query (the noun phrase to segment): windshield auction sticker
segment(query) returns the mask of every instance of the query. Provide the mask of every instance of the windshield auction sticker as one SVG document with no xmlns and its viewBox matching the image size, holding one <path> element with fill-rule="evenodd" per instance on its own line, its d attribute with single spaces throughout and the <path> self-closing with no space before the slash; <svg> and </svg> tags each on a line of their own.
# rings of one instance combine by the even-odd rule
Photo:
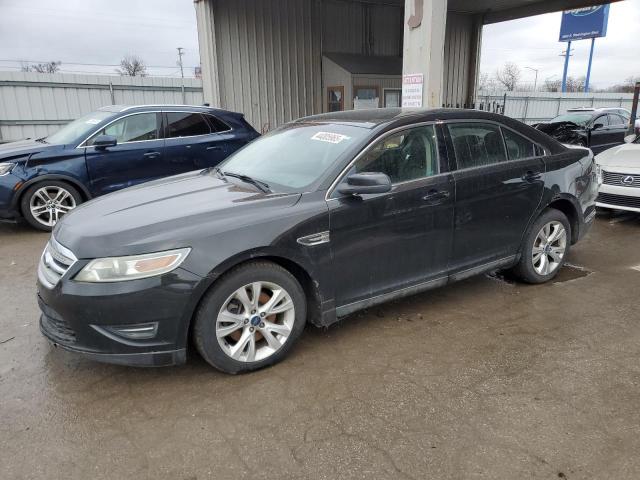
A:
<svg viewBox="0 0 640 480">
<path fill-rule="evenodd" d="M 313 140 L 321 141 L 334 144 L 338 144 L 345 140 L 351 139 L 350 137 L 340 134 L 336 133 L 324 132 L 319 132 L 310 138 Z"/>
<path fill-rule="evenodd" d="M 97 119 L 89 119 L 84 123 L 89 124 L 97 124 L 101 122 L 101 120 Z"/>
</svg>

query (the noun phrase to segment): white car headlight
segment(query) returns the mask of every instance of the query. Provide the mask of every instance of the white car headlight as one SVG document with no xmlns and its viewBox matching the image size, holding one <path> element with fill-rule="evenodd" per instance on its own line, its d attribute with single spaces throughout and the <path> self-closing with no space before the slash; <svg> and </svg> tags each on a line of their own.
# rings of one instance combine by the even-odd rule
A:
<svg viewBox="0 0 640 480">
<path fill-rule="evenodd" d="M 0 163 L 0 176 L 6 175 L 6 174 L 10 173 L 14 166 L 16 165 L 13 163 Z"/>
<path fill-rule="evenodd" d="M 75 276 L 74 281 L 95 283 L 108 282 L 117 282 L 133 280 L 165 274 L 177 268 L 186 258 L 191 250 L 189 248 L 132 256 L 103 258 L 92 260 Z"/>
</svg>

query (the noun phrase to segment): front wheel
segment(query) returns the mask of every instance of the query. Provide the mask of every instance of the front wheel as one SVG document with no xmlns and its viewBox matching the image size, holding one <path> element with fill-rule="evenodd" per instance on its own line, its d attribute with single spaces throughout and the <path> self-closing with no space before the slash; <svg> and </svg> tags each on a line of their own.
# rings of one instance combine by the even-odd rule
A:
<svg viewBox="0 0 640 480">
<path fill-rule="evenodd" d="M 514 268 L 514 272 L 519 278 L 528 283 L 537 284 L 546 282 L 554 278 L 564 263 L 570 249 L 571 229 L 569 222 L 565 214 L 558 210 L 550 209 L 542 213 L 538 219 L 531 225 L 526 234 L 519 262 Z"/>
<path fill-rule="evenodd" d="M 194 329 L 194 341 L 201 356 L 211 365 L 224 372 L 233 374 L 247 372 L 277 363 L 287 355 L 302 332 L 306 321 L 306 301 L 303 289 L 293 275 L 275 263 L 259 261 L 246 264 L 236 268 L 220 279 L 205 296 L 196 315 Z"/>
<path fill-rule="evenodd" d="M 65 182 L 57 181 L 45 181 L 34 185 L 29 188 L 22 197 L 21 202 L 21 211 L 24 218 L 29 224 L 37 229 L 45 231 L 51 231 L 58 221 L 65 215 L 82 203 L 82 198 L 78 190 Z"/>
</svg>

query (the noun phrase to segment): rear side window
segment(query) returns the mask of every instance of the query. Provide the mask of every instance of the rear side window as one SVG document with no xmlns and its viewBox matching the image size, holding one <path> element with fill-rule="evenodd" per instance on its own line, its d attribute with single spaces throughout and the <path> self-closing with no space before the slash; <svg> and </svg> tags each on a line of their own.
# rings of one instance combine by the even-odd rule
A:
<svg viewBox="0 0 640 480">
<path fill-rule="evenodd" d="M 209 125 L 201 114 L 197 113 L 181 112 L 167 112 L 167 138 L 174 138 L 210 134 L 211 132 Z"/>
<path fill-rule="evenodd" d="M 222 121 L 215 117 L 211 115 L 205 115 L 205 117 L 209 123 L 211 127 L 211 131 L 216 133 L 223 132 L 231 130 L 231 127 Z"/>
<path fill-rule="evenodd" d="M 615 126 L 623 126 L 627 124 L 628 122 L 622 116 L 615 114 L 610 114 L 609 117 L 609 121 L 610 125 Z"/>
<path fill-rule="evenodd" d="M 503 139 L 499 127 L 491 124 L 475 123 L 456 123 L 448 125 L 449 132 L 452 140 L 458 169 L 462 169 L 490 165 L 503 162 L 507 160 Z"/>
<path fill-rule="evenodd" d="M 502 130 L 504 137 L 509 160 L 515 160 L 528 158 L 537 156 L 537 150 L 535 144 L 524 137 L 510 130 L 503 128 Z"/>
</svg>

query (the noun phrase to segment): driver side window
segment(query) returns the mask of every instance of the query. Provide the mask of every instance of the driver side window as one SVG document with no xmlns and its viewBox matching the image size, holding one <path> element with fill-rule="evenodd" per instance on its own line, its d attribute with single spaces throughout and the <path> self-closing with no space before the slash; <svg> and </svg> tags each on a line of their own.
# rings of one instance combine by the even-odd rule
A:
<svg viewBox="0 0 640 480">
<path fill-rule="evenodd" d="M 145 113 L 130 115 L 115 121 L 98 132 L 85 144 L 91 147 L 95 138 L 100 135 L 107 135 L 114 136 L 119 144 L 130 142 L 158 139 L 158 127 L 157 114 L 155 113 Z"/>
<path fill-rule="evenodd" d="M 401 132 L 388 136 L 378 142 L 362 157 L 355 164 L 352 173 L 377 172 L 387 174 L 393 183 L 397 183 L 414 180 L 438 174 L 438 159 L 435 129 L 433 125 L 429 125 L 405 130 Z"/>
</svg>

